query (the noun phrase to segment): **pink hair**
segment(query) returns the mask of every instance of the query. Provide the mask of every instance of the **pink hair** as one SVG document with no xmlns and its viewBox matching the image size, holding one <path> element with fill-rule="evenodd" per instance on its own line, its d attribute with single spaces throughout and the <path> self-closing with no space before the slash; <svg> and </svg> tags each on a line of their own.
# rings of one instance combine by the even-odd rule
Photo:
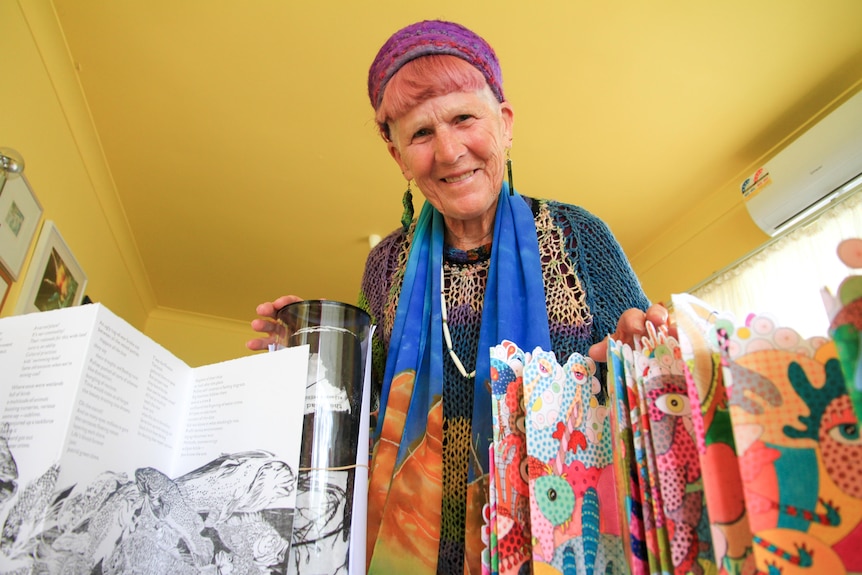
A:
<svg viewBox="0 0 862 575">
<path fill-rule="evenodd" d="M 410 61 L 403 65 L 387 84 L 375 118 L 384 139 L 389 140 L 389 122 L 400 118 L 417 105 L 426 100 L 454 92 L 474 92 L 488 87 L 486 79 L 479 70 L 463 59 L 453 55 L 427 55 Z"/>
</svg>

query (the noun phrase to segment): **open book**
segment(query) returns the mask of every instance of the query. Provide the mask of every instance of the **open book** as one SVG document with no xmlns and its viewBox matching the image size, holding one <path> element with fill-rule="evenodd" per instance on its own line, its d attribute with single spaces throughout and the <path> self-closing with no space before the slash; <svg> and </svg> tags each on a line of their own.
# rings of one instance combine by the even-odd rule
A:
<svg viewBox="0 0 862 575">
<path fill-rule="evenodd" d="M 89 573 L 285 573 L 294 516 L 308 359 L 308 345 L 196 368 L 187 365 L 101 305 L 97 304 L 2 319 L 0 328 L 0 572 Z"/>
</svg>

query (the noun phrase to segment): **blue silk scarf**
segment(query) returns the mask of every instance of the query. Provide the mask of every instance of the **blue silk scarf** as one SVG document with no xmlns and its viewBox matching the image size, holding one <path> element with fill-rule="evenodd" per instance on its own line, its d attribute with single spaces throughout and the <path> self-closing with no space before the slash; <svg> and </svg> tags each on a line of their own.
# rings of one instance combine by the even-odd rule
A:
<svg viewBox="0 0 862 575">
<path fill-rule="evenodd" d="M 444 344 L 442 332 L 441 277 L 445 225 L 442 214 L 426 202 L 417 220 L 398 305 L 384 377 L 370 473 L 368 539 L 370 571 L 384 573 L 391 569 L 414 574 L 435 572 L 442 490 L 441 442 Z M 483 306 L 474 385 L 472 432 L 479 471 L 471 466 L 469 483 L 488 472 L 488 447 L 493 439 L 490 387 L 490 349 L 504 340 L 513 341 L 524 350 L 551 349 L 541 263 L 533 214 L 524 200 L 504 183 L 497 205 L 490 266 Z"/>
</svg>

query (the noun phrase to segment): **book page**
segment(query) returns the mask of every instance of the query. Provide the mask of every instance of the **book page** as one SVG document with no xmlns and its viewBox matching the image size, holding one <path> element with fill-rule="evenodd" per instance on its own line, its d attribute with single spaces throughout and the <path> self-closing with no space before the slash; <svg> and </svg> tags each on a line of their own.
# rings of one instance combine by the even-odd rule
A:
<svg viewBox="0 0 862 575">
<path fill-rule="evenodd" d="M 182 428 L 192 381 L 192 370 L 185 363 L 101 305 L 95 304 L 98 308 L 70 424 L 68 443 L 62 458 L 61 485 L 83 484 L 106 472 L 132 477 L 136 469 L 149 466 L 169 470 Z"/>
<path fill-rule="evenodd" d="M 308 351 L 305 347 L 254 356 L 193 370 L 105 308 L 97 304 L 0 320 L 0 372 L 3 376 L 0 415 L 0 572 L 53 572 L 60 562 L 67 573 L 140 573 L 255 572 L 284 573 L 293 522 Z M 196 432 L 182 440 L 187 425 Z"/>
<path fill-rule="evenodd" d="M 183 501 L 192 516 L 204 518 L 189 531 L 202 534 L 195 550 L 195 565 L 217 572 L 285 574 L 295 517 L 298 471 L 303 424 L 302 411 L 308 365 L 308 346 L 301 346 L 194 369 L 194 384 L 182 441 L 174 465 L 172 480 L 152 468 L 138 471 L 138 483 L 148 500 L 175 487 L 176 501 Z M 156 537 L 160 529 L 157 524 L 151 530 Z"/>
<path fill-rule="evenodd" d="M 93 305 L 60 310 L 47 314 L 37 313 L 6 318 L 0 321 L 0 373 L 2 377 L 0 392 L 0 456 L 10 468 L 15 468 L 15 477 L 3 477 L 3 481 L 13 481 L 16 486 L 33 481 L 58 463 L 66 440 L 73 406 L 98 308 Z"/>
<path fill-rule="evenodd" d="M 254 450 L 261 450 L 277 456 L 295 467 L 298 461 L 302 428 L 302 409 L 305 395 L 308 355 L 308 346 L 300 346 L 196 368 L 193 371 L 193 384 L 182 440 L 179 444 L 173 467 L 176 474 L 184 473 L 227 453 Z"/>
</svg>

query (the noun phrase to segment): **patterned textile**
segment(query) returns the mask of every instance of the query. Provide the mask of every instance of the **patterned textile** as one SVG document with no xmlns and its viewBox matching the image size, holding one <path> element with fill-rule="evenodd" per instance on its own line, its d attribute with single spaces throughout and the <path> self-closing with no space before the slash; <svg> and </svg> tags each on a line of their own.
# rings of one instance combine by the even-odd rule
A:
<svg viewBox="0 0 862 575">
<path fill-rule="evenodd" d="M 574 351 L 586 355 L 590 346 L 614 331 L 618 317 L 631 306 L 646 309 L 649 303 L 617 242 L 604 223 L 581 208 L 552 201 L 523 198 L 533 213 L 543 271 L 544 286 L 552 348 L 560 362 L 565 362 Z M 482 506 L 467 508 L 467 467 L 471 462 L 469 426 L 464 424 L 463 416 L 472 413 L 473 386 L 465 380 L 448 358 L 444 363 L 443 404 L 443 494 L 438 565 L 438 573 L 464 573 L 463 559 L 466 551 L 469 572 L 479 573 L 482 544 L 479 531 L 465 538 L 464 526 L 468 516 L 481 518 Z M 367 310 L 378 327 L 374 343 L 375 382 L 381 382 L 414 228 L 407 231 L 397 230 L 384 239 L 368 256 L 359 305 Z M 454 349 L 469 372 L 475 364 L 489 262 L 480 251 L 460 252 L 449 249 L 444 260 L 445 289 Z"/>
</svg>

